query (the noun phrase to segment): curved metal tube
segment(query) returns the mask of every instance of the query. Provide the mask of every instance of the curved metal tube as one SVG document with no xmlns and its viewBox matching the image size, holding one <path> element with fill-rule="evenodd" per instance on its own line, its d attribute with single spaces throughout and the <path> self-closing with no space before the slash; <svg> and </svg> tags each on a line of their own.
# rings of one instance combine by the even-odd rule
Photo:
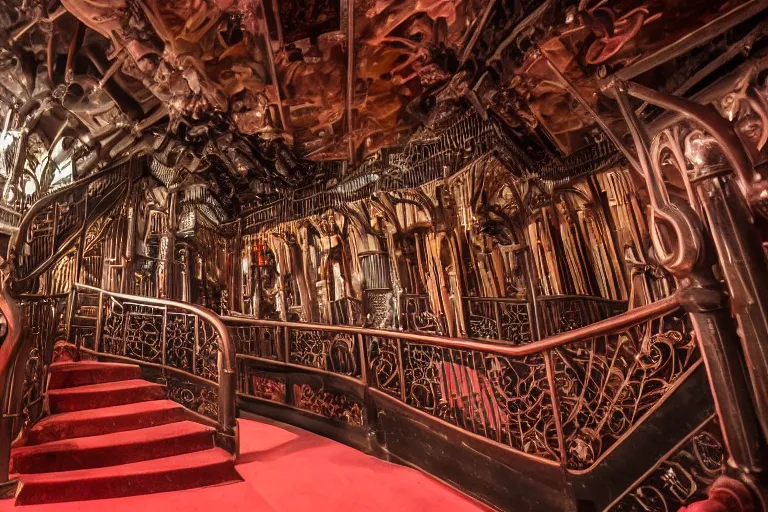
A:
<svg viewBox="0 0 768 512">
<path fill-rule="evenodd" d="M 725 155 L 731 162 L 739 178 L 738 182 L 743 194 L 747 196 L 747 190 L 753 182 L 753 162 L 729 122 L 722 117 L 713 107 L 651 89 L 635 83 L 623 83 L 623 87 L 627 94 L 634 97 L 663 108 L 676 112 L 697 122 L 718 140 Z"/>
</svg>

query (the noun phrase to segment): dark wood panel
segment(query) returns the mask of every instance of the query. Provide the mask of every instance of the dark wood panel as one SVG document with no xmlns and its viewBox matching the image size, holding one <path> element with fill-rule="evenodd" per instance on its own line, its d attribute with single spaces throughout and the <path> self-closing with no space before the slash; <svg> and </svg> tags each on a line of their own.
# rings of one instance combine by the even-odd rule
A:
<svg viewBox="0 0 768 512">
<path fill-rule="evenodd" d="M 387 395 L 371 390 L 371 396 L 378 412 L 378 422 L 386 450 L 394 460 L 416 467 L 435 476 L 485 503 L 503 511 L 548 512 L 576 512 L 575 502 L 564 471 L 559 465 L 536 460 L 465 432 L 403 405 Z"/>
</svg>

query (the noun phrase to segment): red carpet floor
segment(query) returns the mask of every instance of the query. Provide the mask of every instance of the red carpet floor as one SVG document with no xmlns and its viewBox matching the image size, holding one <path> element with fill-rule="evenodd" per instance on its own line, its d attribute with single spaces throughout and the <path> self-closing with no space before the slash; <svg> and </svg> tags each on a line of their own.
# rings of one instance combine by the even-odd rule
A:
<svg viewBox="0 0 768 512">
<path fill-rule="evenodd" d="M 236 469 L 246 481 L 229 485 L 114 499 L 15 507 L 12 500 L 0 501 L 0 512 L 22 511 L 27 512 L 153 512 L 157 511 L 244 512 L 392 512 L 485 512 L 489 509 L 420 472 L 373 458 L 346 446 L 297 428 L 242 419 L 240 423 L 241 433 L 241 457 Z"/>
</svg>

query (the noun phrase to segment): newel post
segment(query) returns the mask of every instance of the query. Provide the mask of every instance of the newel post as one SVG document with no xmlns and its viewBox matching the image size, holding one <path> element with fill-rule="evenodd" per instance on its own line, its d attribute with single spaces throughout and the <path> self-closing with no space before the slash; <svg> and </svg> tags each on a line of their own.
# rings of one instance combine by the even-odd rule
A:
<svg viewBox="0 0 768 512">
<path fill-rule="evenodd" d="M 760 435 L 760 407 L 753 400 L 749 384 L 751 375 L 747 373 L 738 334 L 730 313 L 730 305 L 720 284 L 713 275 L 713 268 L 718 255 L 726 276 L 738 268 L 740 262 L 728 261 L 725 254 L 741 254 L 744 248 L 737 243 L 742 227 L 732 224 L 724 226 L 728 209 L 717 212 L 718 198 L 699 187 L 699 196 L 708 211 L 709 233 L 690 204 L 672 199 L 667 190 L 660 160 L 651 147 L 648 134 L 629 103 L 628 94 L 678 112 L 683 109 L 686 115 L 697 120 L 711 132 L 723 132 L 721 140 L 733 141 L 719 122 L 723 119 L 699 105 L 682 105 L 678 99 L 642 88 L 613 81 L 611 87 L 635 143 L 640 169 L 644 176 L 650 200 L 650 224 L 653 246 L 663 267 L 678 280 L 684 309 L 689 314 L 703 357 L 728 456 L 726 473 L 743 482 L 752 482 L 752 492 L 746 491 L 745 512 L 762 496 L 754 475 L 764 472 L 765 439 Z M 719 182 L 721 169 L 713 169 L 718 172 L 710 177 L 706 172 L 699 177 L 704 187 Z M 690 154 L 692 149 L 687 146 L 688 158 L 697 158 L 696 164 L 705 165 L 713 152 Z M 697 512 L 727 510 L 714 508 L 716 501 L 689 509 Z M 731 161 L 742 162 L 743 149 L 730 147 L 725 152 L 735 156 Z M 756 315 L 763 319 L 768 312 L 758 300 Z M 690 166 L 681 160 L 678 171 L 687 175 Z M 739 318 L 743 333 L 746 320 Z M 712 487 L 712 493 L 716 493 L 724 487 Z M 733 304 L 738 318 L 738 304 Z"/>
</svg>

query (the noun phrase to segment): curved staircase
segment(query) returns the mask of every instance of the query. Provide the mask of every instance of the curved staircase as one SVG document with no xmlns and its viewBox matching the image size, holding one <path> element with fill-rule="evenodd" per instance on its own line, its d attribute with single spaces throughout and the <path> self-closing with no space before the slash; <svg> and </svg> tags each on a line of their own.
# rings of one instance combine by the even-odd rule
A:
<svg viewBox="0 0 768 512">
<path fill-rule="evenodd" d="M 161 492 L 237 482 L 242 480 L 235 469 L 232 455 L 214 444 L 214 429 L 191 420 L 183 407 L 167 399 L 164 386 L 143 380 L 140 368 L 136 365 L 84 361 L 80 362 L 58 362 L 51 365 L 46 402 L 51 414 L 32 427 L 23 442 L 13 448 L 11 459 L 11 471 L 22 483 L 15 502 L 19 505 L 107 498 Z"/>
</svg>

